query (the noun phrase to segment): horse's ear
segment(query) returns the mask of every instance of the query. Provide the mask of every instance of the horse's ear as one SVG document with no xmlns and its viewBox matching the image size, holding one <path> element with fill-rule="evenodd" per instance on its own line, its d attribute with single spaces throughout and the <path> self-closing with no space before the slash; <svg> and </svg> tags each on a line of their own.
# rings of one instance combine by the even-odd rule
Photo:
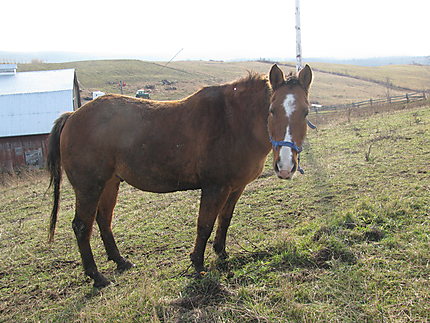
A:
<svg viewBox="0 0 430 323">
<path fill-rule="evenodd" d="M 283 84 L 284 80 L 284 75 L 281 69 L 275 64 L 271 68 L 269 76 L 270 83 L 273 89 L 275 90 L 277 89 Z"/>
<path fill-rule="evenodd" d="M 298 76 L 300 82 L 305 89 L 307 91 L 308 91 L 311 85 L 313 77 L 313 74 L 311 69 L 309 65 L 305 64 L 307 65 L 302 69 L 299 71 Z"/>
</svg>

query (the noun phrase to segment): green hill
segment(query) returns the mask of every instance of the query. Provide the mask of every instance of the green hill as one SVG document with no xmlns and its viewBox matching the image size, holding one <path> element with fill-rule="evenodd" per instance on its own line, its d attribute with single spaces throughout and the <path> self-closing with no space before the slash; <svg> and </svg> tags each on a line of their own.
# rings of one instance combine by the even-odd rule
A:
<svg viewBox="0 0 430 323">
<path fill-rule="evenodd" d="M 134 60 L 104 60 L 100 61 L 87 61 L 56 64 L 20 64 L 17 71 L 42 70 L 68 68 L 75 68 L 83 90 L 83 96 L 89 96 L 91 91 L 98 90 L 113 93 L 119 93 L 119 81 L 123 81 L 127 84 L 124 88 L 124 94 L 134 96 L 137 90 L 146 86 L 153 87 L 151 97 L 160 100 L 177 99 L 187 96 L 203 86 L 218 84 L 235 80 L 250 71 L 266 73 L 270 70 L 270 64 L 263 62 L 248 62 L 184 61 L 172 62 L 165 67 L 165 63 Z M 386 97 L 388 91 L 392 96 L 403 94 L 409 90 L 421 90 L 429 88 L 430 80 L 430 66 L 403 65 L 399 66 L 367 67 L 361 67 L 349 65 L 312 63 L 315 75 L 311 95 L 311 102 L 325 105 L 349 103 L 357 101 Z M 293 71 L 295 67 L 291 65 L 282 67 L 286 72 Z M 173 84 L 167 85 L 163 84 L 162 80 L 166 80 Z M 390 88 L 386 84 L 388 79 Z"/>
</svg>

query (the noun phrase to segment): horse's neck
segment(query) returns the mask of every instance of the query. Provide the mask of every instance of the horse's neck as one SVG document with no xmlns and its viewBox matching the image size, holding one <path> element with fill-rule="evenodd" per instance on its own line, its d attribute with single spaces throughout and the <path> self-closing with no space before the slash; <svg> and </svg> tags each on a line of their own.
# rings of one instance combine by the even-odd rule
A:
<svg viewBox="0 0 430 323">
<path fill-rule="evenodd" d="M 266 155 L 270 152 L 271 146 L 269 136 L 267 123 L 268 121 L 268 112 L 269 106 L 262 108 L 258 117 L 254 119 L 254 123 L 251 130 L 252 132 L 252 136 L 254 140 L 255 149 L 259 148 L 262 152 L 262 154 Z"/>
<path fill-rule="evenodd" d="M 268 132 L 267 122 L 269 106 L 269 100 L 264 97 L 259 97 L 258 101 L 255 100 L 250 96 L 249 102 L 241 102 L 240 110 L 236 107 L 235 111 L 227 111 L 227 118 L 231 128 L 238 136 L 245 137 L 248 144 L 254 148 L 259 150 L 263 154 L 267 155 L 270 151 L 271 147 Z M 232 109 L 235 107 L 227 107 L 227 109 Z"/>
</svg>

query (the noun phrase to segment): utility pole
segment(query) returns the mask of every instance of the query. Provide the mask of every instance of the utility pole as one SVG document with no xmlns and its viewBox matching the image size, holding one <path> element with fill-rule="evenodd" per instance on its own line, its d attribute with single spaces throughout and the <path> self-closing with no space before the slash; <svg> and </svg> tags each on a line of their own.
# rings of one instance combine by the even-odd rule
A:
<svg viewBox="0 0 430 323">
<path fill-rule="evenodd" d="M 301 37 L 300 16 L 300 0 L 295 0 L 296 5 L 295 12 L 296 24 L 295 28 L 296 30 L 296 68 L 297 72 L 301 70 L 302 66 L 302 58 L 301 41 Z"/>
</svg>

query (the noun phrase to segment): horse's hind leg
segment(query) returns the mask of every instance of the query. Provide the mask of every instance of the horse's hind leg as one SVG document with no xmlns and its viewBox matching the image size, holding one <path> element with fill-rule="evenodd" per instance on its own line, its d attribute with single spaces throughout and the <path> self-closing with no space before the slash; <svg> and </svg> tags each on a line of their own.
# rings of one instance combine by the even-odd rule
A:
<svg viewBox="0 0 430 323">
<path fill-rule="evenodd" d="M 218 256 L 222 259 L 227 259 L 228 255 L 225 249 L 227 231 L 230 224 L 235 206 L 243 191 L 245 187 L 244 187 L 232 192 L 229 196 L 227 201 L 224 207 L 218 216 L 218 225 L 216 235 L 214 242 L 213 247 Z"/>
<path fill-rule="evenodd" d="M 94 259 L 90 244 L 90 239 L 97 208 L 97 206 L 100 195 L 99 189 L 94 186 L 93 190 L 87 190 L 83 191 L 75 190 L 76 194 L 76 206 L 75 217 L 72 223 L 72 226 L 76 236 L 78 245 L 82 260 L 85 273 L 94 280 L 94 286 L 99 288 L 107 286 L 109 282 L 98 270 L 96 265 Z"/>
<path fill-rule="evenodd" d="M 109 181 L 107 182 L 99 201 L 97 212 L 96 220 L 99 226 L 100 232 L 109 260 L 113 260 L 117 265 L 117 271 L 123 271 L 134 266 L 132 263 L 124 259 L 120 254 L 113 235 L 111 226 L 113 214 L 113 210 L 116 204 L 120 181 L 118 178 L 114 177 Z"/>
</svg>

